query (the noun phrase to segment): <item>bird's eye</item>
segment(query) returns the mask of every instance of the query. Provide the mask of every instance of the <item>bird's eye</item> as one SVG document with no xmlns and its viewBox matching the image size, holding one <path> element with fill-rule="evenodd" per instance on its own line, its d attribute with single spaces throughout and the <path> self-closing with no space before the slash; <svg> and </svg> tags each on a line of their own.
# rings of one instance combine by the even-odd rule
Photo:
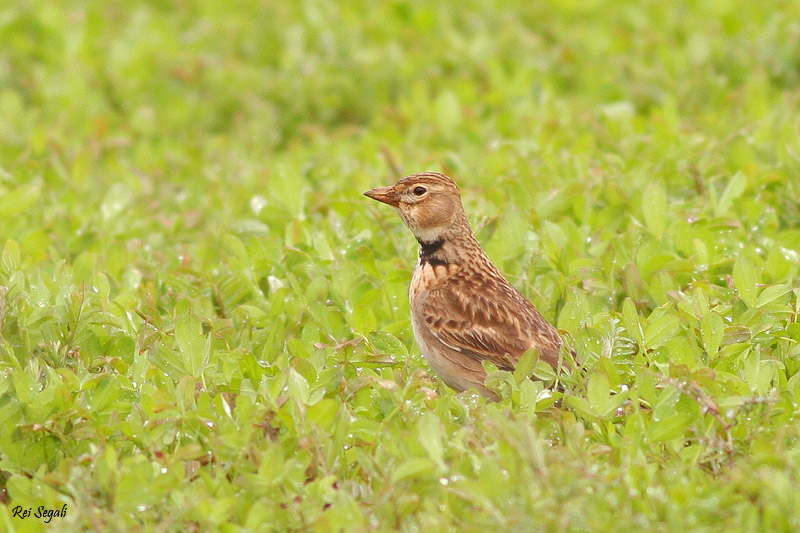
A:
<svg viewBox="0 0 800 533">
<path fill-rule="evenodd" d="M 427 192 L 427 188 L 420 186 L 413 188 L 413 194 L 417 196 L 421 196 Z"/>
</svg>

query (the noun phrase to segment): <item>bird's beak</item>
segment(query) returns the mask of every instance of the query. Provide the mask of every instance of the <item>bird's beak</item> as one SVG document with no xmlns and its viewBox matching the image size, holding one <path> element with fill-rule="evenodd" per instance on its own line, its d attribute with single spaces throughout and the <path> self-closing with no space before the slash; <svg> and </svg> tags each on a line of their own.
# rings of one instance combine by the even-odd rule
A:
<svg viewBox="0 0 800 533">
<path fill-rule="evenodd" d="M 389 186 L 385 187 L 380 187 L 369 190 L 363 193 L 365 196 L 394 207 L 398 207 L 400 200 L 399 196 L 393 186 Z"/>
</svg>

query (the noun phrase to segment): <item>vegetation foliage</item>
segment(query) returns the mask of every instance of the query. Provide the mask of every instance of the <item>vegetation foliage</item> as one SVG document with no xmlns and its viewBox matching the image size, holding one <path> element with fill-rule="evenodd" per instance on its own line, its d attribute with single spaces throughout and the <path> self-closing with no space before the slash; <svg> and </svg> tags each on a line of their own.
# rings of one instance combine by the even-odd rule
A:
<svg viewBox="0 0 800 533">
<path fill-rule="evenodd" d="M 237 530 L 797 530 L 800 526 L 800 324 L 799 92 L 800 8 L 793 2 L 420 2 L 10 1 L 0 9 L 0 529 Z M 361 197 L 360 192 L 421 170 L 445 171 L 458 181 L 479 239 L 500 268 L 561 329 L 583 359 L 582 370 L 558 376 L 528 357 L 514 374 L 490 369 L 488 383 L 504 397 L 497 403 L 446 389 L 421 358 L 410 330 L 407 289 L 416 254 L 414 239 L 391 210 Z M 55 509 L 67 504 L 68 514 L 51 522 L 13 516 L 14 506 Z"/>
</svg>

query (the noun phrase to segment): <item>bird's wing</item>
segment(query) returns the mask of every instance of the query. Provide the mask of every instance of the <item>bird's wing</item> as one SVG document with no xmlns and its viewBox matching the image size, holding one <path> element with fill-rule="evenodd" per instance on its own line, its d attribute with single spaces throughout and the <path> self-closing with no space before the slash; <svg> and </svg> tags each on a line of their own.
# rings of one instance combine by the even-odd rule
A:
<svg viewBox="0 0 800 533">
<path fill-rule="evenodd" d="M 508 284 L 500 293 L 472 292 L 468 294 L 452 289 L 445 284 L 430 291 L 421 306 L 422 315 L 432 334 L 441 342 L 453 349 L 479 361 L 488 360 L 501 369 L 513 370 L 517 362 L 525 351 L 534 348 L 539 350 L 541 358 L 553 366 L 557 366 L 561 338 L 557 332 L 525 298 Z"/>
</svg>

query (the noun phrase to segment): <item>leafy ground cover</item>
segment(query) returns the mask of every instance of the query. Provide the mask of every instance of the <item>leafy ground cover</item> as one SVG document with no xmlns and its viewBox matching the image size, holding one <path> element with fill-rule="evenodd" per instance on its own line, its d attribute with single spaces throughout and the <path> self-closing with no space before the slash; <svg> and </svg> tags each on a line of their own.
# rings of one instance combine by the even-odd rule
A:
<svg viewBox="0 0 800 533">
<path fill-rule="evenodd" d="M 9 530 L 458 530 L 797 530 L 800 526 L 800 371 L 799 194 L 800 9 L 792 2 L 384 2 L 11 2 L 0 5 L 0 530 Z M 501 269 L 562 330 L 584 359 L 582 371 L 556 376 L 530 360 L 514 374 L 493 370 L 488 380 L 505 398 L 497 403 L 446 389 L 430 372 L 412 340 L 406 294 L 416 243 L 392 212 L 359 196 L 362 191 L 419 170 L 442 170 L 457 178 L 478 237 Z M 48 522 L 20 512 L 63 509 L 67 513 Z"/>
</svg>

